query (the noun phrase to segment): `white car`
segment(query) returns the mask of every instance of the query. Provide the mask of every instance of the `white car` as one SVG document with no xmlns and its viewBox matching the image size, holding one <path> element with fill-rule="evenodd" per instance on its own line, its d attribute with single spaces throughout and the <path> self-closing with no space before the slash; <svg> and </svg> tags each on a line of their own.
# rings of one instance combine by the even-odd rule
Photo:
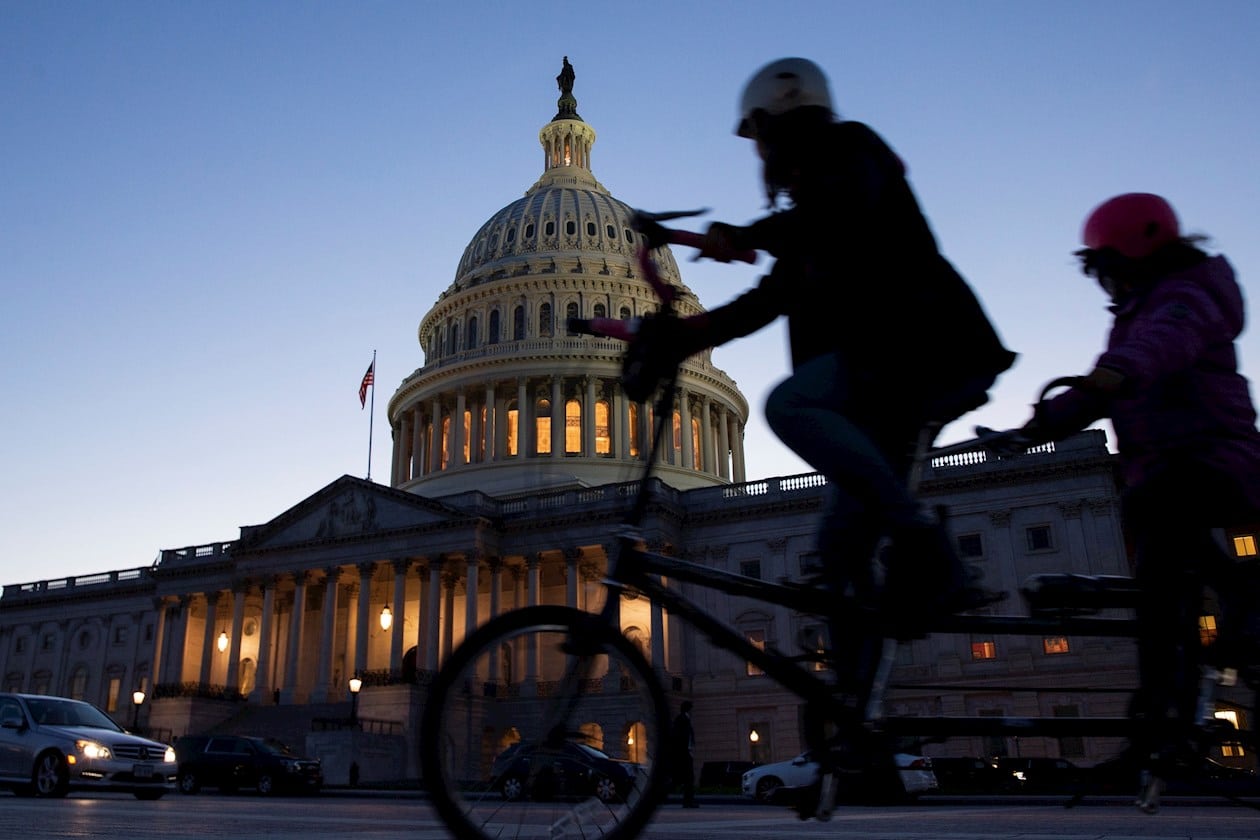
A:
<svg viewBox="0 0 1260 840">
<path fill-rule="evenodd" d="M 815 783 L 819 776 L 819 766 L 807 751 L 790 760 L 757 766 L 743 774 L 741 781 L 742 794 L 761 802 L 771 803 L 786 800 L 792 793 Z M 900 791 L 883 791 L 902 796 L 913 796 L 939 788 L 939 784 L 931 767 L 931 758 L 905 753 L 895 753 L 894 758 L 901 787 Z"/>
</svg>

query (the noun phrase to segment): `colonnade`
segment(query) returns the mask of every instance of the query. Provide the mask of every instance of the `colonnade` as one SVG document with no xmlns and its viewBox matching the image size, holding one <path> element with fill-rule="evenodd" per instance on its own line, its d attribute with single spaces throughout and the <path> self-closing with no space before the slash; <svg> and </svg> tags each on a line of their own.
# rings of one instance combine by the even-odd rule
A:
<svg viewBox="0 0 1260 840">
<path fill-rule="evenodd" d="M 502 611 L 545 603 L 563 603 L 573 608 L 596 609 L 602 606 L 605 557 L 571 548 L 505 560 L 472 552 L 433 559 L 406 559 L 299 571 L 241 583 L 224 590 L 206 591 L 162 599 L 154 650 L 155 682 L 162 687 L 195 682 L 202 688 L 222 686 L 230 696 L 245 691 L 254 702 L 271 702 L 277 690 L 280 702 L 320 702 L 344 697 L 345 682 L 351 675 L 378 672 L 401 675 L 405 653 L 414 648 L 416 669 L 433 672 L 467 634 Z M 643 652 L 663 670 L 667 663 L 662 607 L 652 602 L 639 620 L 648 642 Z M 541 673 L 537 652 L 519 651 L 516 666 L 527 682 Z M 372 623 L 387 609 L 391 619 L 384 639 L 372 643 Z M 544 564 L 563 577 L 564 588 L 543 585 Z M 409 599 L 408 576 L 414 579 Z"/>
<path fill-rule="evenodd" d="M 651 446 L 653 405 L 628 400 L 613 378 L 557 375 L 543 378 L 533 377 L 434 394 L 400 413 L 394 424 L 393 487 L 428 475 L 465 466 L 522 458 L 562 458 L 576 456 L 640 461 Z M 675 400 L 673 422 L 666 425 L 661 461 L 738 483 L 746 480 L 743 446 L 743 420 L 734 408 L 711 395 L 681 388 Z"/>
</svg>

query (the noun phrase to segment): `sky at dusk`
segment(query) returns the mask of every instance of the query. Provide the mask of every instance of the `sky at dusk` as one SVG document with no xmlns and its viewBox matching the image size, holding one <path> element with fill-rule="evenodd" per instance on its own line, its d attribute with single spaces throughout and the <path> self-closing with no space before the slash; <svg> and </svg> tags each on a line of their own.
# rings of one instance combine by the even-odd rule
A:
<svg viewBox="0 0 1260 840">
<path fill-rule="evenodd" d="M 741 85 L 764 62 L 790 54 L 813 58 L 828 72 L 840 114 L 868 123 L 898 151 L 944 252 L 970 281 L 1019 362 L 995 387 L 991 404 L 947 428 L 943 441 L 965 438 L 973 425 L 1019 425 L 1043 381 L 1089 370 L 1110 322 L 1103 293 L 1075 269 L 1081 222 L 1092 206 L 1118 192 L 1152 191 L 1169 197 L 1188 231 L 1210 235 L 1209 250 L 1229 256 L 1250 299 L 1260 280 L 1260 2 L 1023 2 L 987 0 L 600 2 L 89 2 L 0 0 L 0 585 L 146 566 L 163 549 L 237 539 L 240 526 L 264 523 L 341 476 L 367 473 L 369 415 L 358 403 L 359 378 L 378 352 L 371 478 L 388 483 L 392 448 L 385 408 L 399 382 L 425 363 L 415 335 L 421 318 L 452 280 L 464 248 L 486 219 L 529 189 L 543 170 L 538 131 L 555 113 L 562 56 L 575 66 L 578 112 L 597 132 L 591 169 L 616 198 L 642 209 L 713 208 L 707 219 L 744 223 L 764 212 L 759 170 L 751 144 L 732 135 Z M 775 439 L 761 416 L 765 393 L 788 372 L 785 331 L 778 325 L 714 351 L 714 361 L 738 382 L 753 410 L 745 438 L 750 479 L 809 471 Z M 685 282 L 711 307 L 756 284 L 761 267 L 700 264 L 676 251 Z M 1260 339 L 1249 329 L 1239 343 L 1244 374 L 1260 375 Z"/>
</svg>

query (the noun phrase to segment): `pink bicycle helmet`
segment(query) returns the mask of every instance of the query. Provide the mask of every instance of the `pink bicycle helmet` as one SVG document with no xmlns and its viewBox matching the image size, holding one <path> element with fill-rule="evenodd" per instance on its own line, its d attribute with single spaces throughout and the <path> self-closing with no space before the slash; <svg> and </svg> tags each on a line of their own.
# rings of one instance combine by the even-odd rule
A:
<svg viewBox="0 0 1260 840">
<path fill-rule="evenodd" d="M 1148 193 L 1128 193 L 1113 197 L 1095 208 L 1086 219 L 1082 234 L 1083 244 L 1090 250 L 1112 249 L 1126 257 L 1140 259 L 1150 255 L 1163 246 L 1179 239 L 1181 235 L 1178 219 L 1171 205 L 1162 197 Z"/>
</svg>

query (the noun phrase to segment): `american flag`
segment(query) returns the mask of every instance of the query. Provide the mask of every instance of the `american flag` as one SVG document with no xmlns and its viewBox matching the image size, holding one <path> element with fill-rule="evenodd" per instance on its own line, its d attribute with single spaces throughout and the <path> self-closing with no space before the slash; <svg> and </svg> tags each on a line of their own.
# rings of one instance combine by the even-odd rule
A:
<svg viewBox="0 0 1260 840">
<path fill-rule="evenodd" d="M 373 385 L 374 381 L 374 360 L 367 369 L 362 379 L 359 389 L 359 397 L 361 404 L 361 408 L 365 407 L 366 403 L 366 399 L 369 387 Z"/>
</svg>

